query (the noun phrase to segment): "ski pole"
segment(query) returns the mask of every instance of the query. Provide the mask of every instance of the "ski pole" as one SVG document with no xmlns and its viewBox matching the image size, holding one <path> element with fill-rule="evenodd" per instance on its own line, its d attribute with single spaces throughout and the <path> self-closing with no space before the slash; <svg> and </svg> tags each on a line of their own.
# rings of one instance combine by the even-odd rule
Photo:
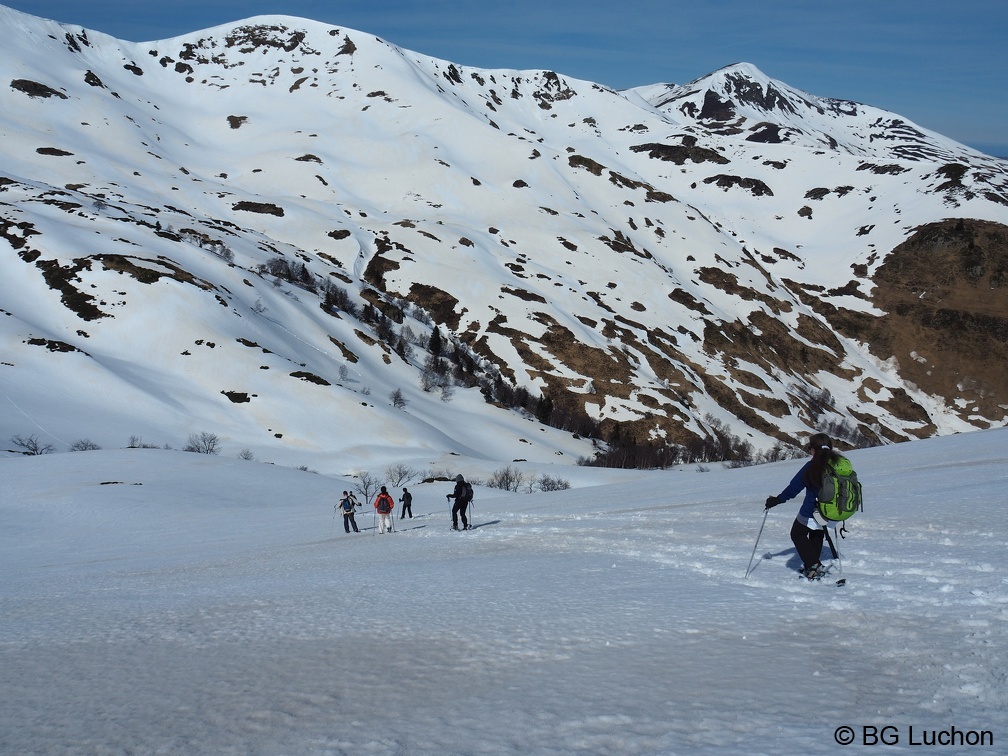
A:
<svg viewBox="0 0 1008 756">
<path fill-rule="evenodd" d="M 329 535 L 331 537 L 332 533 L 334 529 L 334 525 L 337 511 L 338 505 L 334 505 L 334 513 Z"/>
<path fill-rule="evenodd" d="M 769 511 L 768 507 L 764 512 L 764 516 L 753 550 L 745 575 L 744 579 L 747 579 L 750 573 L 753 561 L 765 524 Z"/>
<path fill-rule="evenodd" d="M 834 539 L 830 539 L 828 527 L 824 527 L 828 543 L 831 550 L 831 554 L 836 561 L 838 566 L 838 573 L 842 575 L 842 562 L 840 554 L 835 545 Z M 836 535 L 836 526 L 834 526 L 834 535 Z"/>
</svg>

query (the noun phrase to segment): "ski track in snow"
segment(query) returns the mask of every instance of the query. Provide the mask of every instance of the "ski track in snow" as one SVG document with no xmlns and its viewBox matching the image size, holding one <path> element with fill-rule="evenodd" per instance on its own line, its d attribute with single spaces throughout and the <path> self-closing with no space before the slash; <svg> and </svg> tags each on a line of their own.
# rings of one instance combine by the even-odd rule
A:
<svg viewBox="0 0 1008 756">
<path fill-rule="evenodd" d="M 413 486 L 415 515 L 392 534 L 376 535 L 366 509 L 356 517 L 362 533 L 346 535 L 330 510 L 342 481 L 280 468 L 171 452 L 133 450 L 0 460 L 12 489 L 0 508 L 0 751 L 7 753 L 681 753 L 700 748 L 726 753 L 829 752 L 837 725 L 989 729 L 1000 739 L 1007 731 L 1004 661 L 1008 640 L 1008 591 L 1001 563 L 1006 543 L 998 494 L 1007 482 L 1008 432 L 996 431 L 852 453 L 866 486 L 866 507 L 840 545 L 847 586 L 808 582 L 796 576 L 797 558 L 787 536 L 797 500 L 770 512 L 749 580 L 742 579 L 762 515 L 761 495 L 782 489 L 798 462 L 702 474 L 687 470 L 644 474 L 635 482 L 529 496 L 478 490 L 472 532 L 451 533 L 442 484 Z"/>
</svg>

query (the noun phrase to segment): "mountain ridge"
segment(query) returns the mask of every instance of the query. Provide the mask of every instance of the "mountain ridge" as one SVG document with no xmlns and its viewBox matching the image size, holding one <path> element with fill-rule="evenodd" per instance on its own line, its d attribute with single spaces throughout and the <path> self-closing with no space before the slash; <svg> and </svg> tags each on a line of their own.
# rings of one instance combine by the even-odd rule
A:
<svg viewBox="0 0 1008 756">
<path fill-rule="evenodd" d="M 486 411 L 467 383 L 499 403 L 493 386 L 512 382 L 591 419 L 604 436 L 684 443 L 728 425 L 759 448 L 791 441 L 825 421 L 840 425 L 855 417 L 851 440 L 893 441 L 1005 423 L 997 343 L 1004 315 L 996 296 L 1000 231 L 987 232 L 973 299 L 993 317 L 968 361 L 969 374 L 930 380 L 926 369 L 907 384 L 899 365 L 927 358 L 927 340 L 904 354 L 875 354 L 861 339 L 892 315 L 878 306 L 878 273 L 893 250 L 933 222 L 1008 222 L 1007 165 L 868 105 L 816 98 L 765 76 L 749 63 L 732 65 L 686 85 L 657 85 L 620 92 L 546 71 L 486 71 L 422 56 L 360 32 L 301 19 L 269 15 L 157 42 L 129 43 L 0 8 L 0 24 L 19 31 L 16 53 L 4 59 L 2 128 L 7 145 L 0 173 L 0 233 L 8 242 L 2 300 L 8 337 L 23 342 L 7 376 L 29 365 L 66 391 L 91 392 L 53 363 L 83 354 L 167 377 L 157 389 L 183 416 L 150 424 L 175 439 L 199 407 L 229 436 L 269 448 L 290 444 L 290 429 L 273 442 L 281 418 L 299 414 L 244 346 L 229 348 L 228 365 L 200 354 L 193 342 L 252 343 L 336 388 L 294 392 L 305 403 L 359 404 L 364 380 L 385 393 L 411 384 L 409 407 L 381 419 L 394 425 L 422 413 L 440 436 Z M 421 388 L 430 323 L 437 322 L 473 364 L 447 403 Z M 312 302 L 324 281 L 417 335 L 410 354 L 385 345 L 375 324 Z M 542 456 L 591 454 L 590 444 L 543 429 L 553 440 Z M 332 434 L 297 425 L 300 448 L 345 449 Z M 146 362 L 136 322 L 178 351 Z M 458 448 L 447 442 L 440 452 L 488 456 L 477 437 Z M 190 403 L 177 399 L 183 379 L 195 372 L 201 387 Z M 287 280 L 302 265 L 315 293 Z M 361 376 L 357 389 L 337 386 L 350 368 Z M 40 352 L 33 339 L 81 351 Z M 416 428 L 406 446 L 431 451 Z M 222 392 L 259 396 L 236 405 Z M 443 418 L 443 409 L 464 404 L 467 412 Z M 267 274 L 283 259 L 286 279 Z M 44 412 L 22 387 L 20 401 Z M 122 405 L 95 395 L 92 406 Z M 174 334 L 157 314 L 174 316 Z"/>
</svg>

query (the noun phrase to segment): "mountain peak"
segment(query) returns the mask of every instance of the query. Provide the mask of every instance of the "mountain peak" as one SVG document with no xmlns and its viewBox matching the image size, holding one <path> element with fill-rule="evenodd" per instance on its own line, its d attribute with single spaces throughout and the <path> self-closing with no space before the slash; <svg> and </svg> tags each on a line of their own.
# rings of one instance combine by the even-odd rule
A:
<svg viewBox="0 0 1008 756">
<path fill-rule="evenodd" d="M 751 63 L 737 63 L 718 70 L 694 82 L 695 86 L 706 89 L 705 106 L 709 117 L 718 120 L 727 120 L 745 109 L 751 109 L 760 114 L 781 114 L 794 115 L 803 110 L 823 111 L 812 97 L 768 76 Z"/>
<path fill-rule="evenodd" d="M 720 68 L 696 80 L 697 81 L 719 77 L 735 77 L 740 76 L 756 82 L 766 83 L 771 81 L 770 77 L 755 65 L 748 62 L 737 62 Z"/>
</svg>

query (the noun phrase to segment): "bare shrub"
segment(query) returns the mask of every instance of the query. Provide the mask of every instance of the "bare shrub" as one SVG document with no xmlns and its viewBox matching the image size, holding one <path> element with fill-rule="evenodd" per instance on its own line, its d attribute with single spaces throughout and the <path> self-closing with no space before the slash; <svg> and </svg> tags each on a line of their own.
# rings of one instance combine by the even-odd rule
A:
<svg viewBox="0 0 1008 756">
<path fill-rule="evenodd" d="M 420 323 L 424 325 L 431 326 L 433 323 L 433 319 L 427 311 L 415 303 L 411 303 L 410 311 L 409 314 Z"/>
<path fill-rule="evenodd" d="M 489 487 L 515 492 L 519 491 L 524 480 L 525 476 L 521 471 L 513 466 L 509 465 L 507 467 L 499 469 L 493 472 L 486 484 Z"/>
<path fill-rule="evenodd" d="M 449 374 L 449 363 L 445 360 L 437 356 L 432 354 L 425 362 L 424 366 L 421 372 L 421 387 L 423 391 L 429 392 L 436 388 L 440 389 L 451 385 L 451 378 Z M 436 328 L 434 333 L 439 333 Z"/>
<path fill-rule="evenodd" d="M 570 489 L 571 485 L 569 481 L 565 479 L 552 477 L 548 475 L 543 475 L 538 479 L 537 483 L 539 490 L 546 492 L 550 492 Z"/>
<path fill-rule="evenodd" d="M 868 448 L 877 444 L 869 437 L 865 435 L 859 427 L 854 425 L 848 420 L 836 420 L 827 422 L 822 424 L 822 430 L 833 438 L 847 443 L 854 448 Z"/>
<path fill-rule="evenodd" d="M 454 480 L 455 475 L 452 471 L 446 468 L 441 469 L 434 469 L 422 479 L 421 483 L 440 482 L 446 482 Z"/>
<path fill-rule="evenodd" d="M 88 439 L 80 439 L 71 444 L 69 448 L 71 452 L 79 451 L 100 450 L 102 447 Z"/>
<path fill-rule="evenodd" d="M 801 384 L 791 386 L 798 398 L 805 401 L 812 423 L 816 424 L 824 413 L 830 411 L 835 411 L 834 405 L 835 405 L 834 399 L 831 393 L 828 389 L 822 388 L 817 389 L 807 385 Z"/>
<path fill-rule="evenodd" d="M 198 434 L 192 432 L 188 437 L 186 445 L 183 447 L 183 451 L 213 455 L 219 454 L 220 450 L 220 438 L 215 434 L 204 431 Z"/>
<path fill-rule="evenodd" d="M 774 446 L 764 452 L 758 454 L 755 459 L 757 464 L 769 463 L 799 458 L 805 456 L 804 451 L 795 447 L 778 442 L 775 442 Z"/>
</svg>

